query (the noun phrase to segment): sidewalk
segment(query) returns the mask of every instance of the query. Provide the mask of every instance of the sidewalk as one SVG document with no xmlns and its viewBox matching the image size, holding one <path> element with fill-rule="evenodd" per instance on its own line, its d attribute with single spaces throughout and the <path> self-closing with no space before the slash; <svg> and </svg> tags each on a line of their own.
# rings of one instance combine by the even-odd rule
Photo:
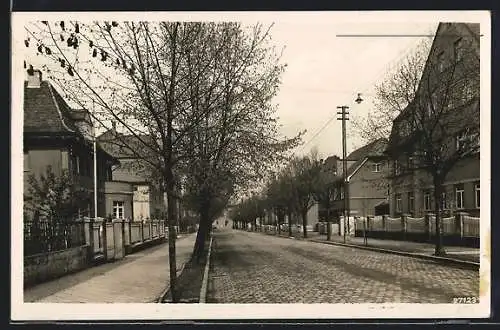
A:
<svg viewBox="0 0 500 330">
<path fill-rule="evenodd" d="M 384 250 L 387 252 L 391 251 L 432 257 L 434 252 L 434 244 L 428 243 L 420 243 L 408 241 L 403 241 L 368 238 L 367 241 L 367 245 L 365 245 L 363 237 L 348 237 L 346 241 L 346 245 L 365 248 L 365 247 Z M 446 258 L 449 259 L 468 262 L 479 263 L 480 259 L 480 253 L 479 249 L 475 248 L 456 246 L 444 246 L 447 253 Z M 308 232 L 308 236 L 307 240 L 320 243 L 329 244 L 343 245 L 344 241 L 342 236 L 332 235 L 331 240 L 327 242 L 326 235 L 321 234 L 321 235 L 316 232 Z M 295 239 L 303 239 L 302 233 L 294 233 Z M 288 233 L 282 234 L 281 237 L 288 237 Z"/>
<path fill-rule="evenodd" d="M 58 279 L 35 286 L 24 291 L 24 302 L 76 303 L 140 303 L 155 302 L 164 292 L 168 288 L 169 276 L 168 243 L 127 255 L 124 259 L 112 263 L 108 263 L 86 269 L 80 272 L 62 277 Z M 179 273 L 183 266 L 190 258 L 196 237 L 195 233 L 179 237 L 176 244 L 177 260 L 177 268 Z"/>
</svg>

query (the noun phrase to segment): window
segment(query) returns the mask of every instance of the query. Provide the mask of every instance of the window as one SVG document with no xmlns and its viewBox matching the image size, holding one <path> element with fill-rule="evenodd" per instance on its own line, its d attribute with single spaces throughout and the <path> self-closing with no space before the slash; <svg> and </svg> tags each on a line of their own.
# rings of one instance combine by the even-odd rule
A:
<svg viewBox="0 0 500 330">
<path fill-rule="evenodd" d="M 442 52 L 438 54 L 437 59 L 437 64 L 439 72 L 443 72 L 444 70 L 444 52 Z"/>
<path fill-rule="evenodd" d="M 431 199 L 430 192 L 425 190 L 423 198 L 424 202 L 424 210 L 430 210 L 431 208 Z"/>
<path fill-rule="evenodd" d="M 394 173 L 395 175 L 399 175 L 401 171 L 399 162 L 397 161 L 399 160 L 395 160 L 394 163 Z"/>
<path fill-rule="evenodd" d="M 395 195 L 396 205 L 396 212 L 400 213 L 402 211 L 401 194 L 397 194 Z"/>
<path fill-rule="evenodd" d="M 73 163 L 74 173 L 79 174 L 80 174 L 80 160 L 78 156 L 74 156 L 73 159 Z"/>
<path fill-rule="evenodd" d="M 373 166 L 373 172 L 380 172 L 381 170 L 381 163 L 374 163 Z"/>
<path fill-rule="evenodd" d="M 409 192 L 408 195 L 408 210 L 411 214 L 412 213 L 415 211 L 415 205 L 414 203 L 415 199 L 414 194 L 413 192 Z"/>
<path fill-rule="evenodd" d="M 414 158 L 413 156 L 409 156 L 408 159 L 408 168 L 411 169 L 414 167 Z"/>
<path fill-rule="evenodd" d="M 24 153 L 23 166 L 24 172 L 29 172 L 30 170 L 29 153 L 30 152 L 25 151 Z"/>
<path fill-rule="evenodd" d="M 455 196 L 456 208 L 459 209 L 463 209 L 464 207 L 464 189 L 462 185 L 458 185 L 455 189 Z"/>
<path fill-rule="evenodd" d="M 444 210 L 448 209 L 447 196 L 446 192 L 443 192 L 441 195 L 441 209 Z"/>
<path fill-rule="evenodd" d="M 480 208 L 480 185 L 481 184 L 477 183 L 475 185 L 475 206 L 476 208 Z"/>
<path fill-rule="evenodd" d="M 463 57 L 463 43 L 462 38 L 461 38 L 454 42 L 454 51 L 455 59 L 457 62 L 461 60 Z"/>
<path fill-rule="evenodd" d="M 124 202 L 122 201 L 113 201 L 113 218 L 118 219 L 123 219 L 124 217 Z"/>
</svg>

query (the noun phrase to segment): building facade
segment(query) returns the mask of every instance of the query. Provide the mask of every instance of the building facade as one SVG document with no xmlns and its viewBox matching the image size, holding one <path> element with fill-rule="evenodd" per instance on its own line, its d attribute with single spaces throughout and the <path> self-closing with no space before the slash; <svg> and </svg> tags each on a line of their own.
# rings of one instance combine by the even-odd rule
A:
<svg viewBox="0 0 500 330">
<path fill-rule="evenodd" d="M 376 215 L 380 206 L 387 202 L 389 182 L 388 181 L 388 175 L 390 167 L 387 155 L 383 154 L 388 142 L 384 139 L 378 139 L 352 152 L 347 159 L 348 164 L 347 173 L 348 191 L 347 195 L 348 201 L 348 207 L 350 216 L 361 216 Z M 326 160 L 326 161 L 337 176 L 333 189 L 333 201 L 331 205 L 331 216 L 334 223 L 338 223 L 345 210 L 345 197 L 342 164 L 342 160 L 337 157 L 333 156 Z M 338 166 L 332 166 L 336 162 Z"/>
<path fill-rule="evenodd" d="M 152 183 L 152 176 L 148 168 L 141 160 L 140 155 L 134 152 L 143 150 L 145 146 L 139 147 L 142 143 L 139 139 L 148 139 L 147 135 L 138 138 L 131 135 L 125 135 L 116 131 L 116 126 L 109 130 L 98 137 L 98 140 L 105 150 L 115 157 L 120 161 L 119 165 L 113 167 L 112 171 L 114 180 L 121 183 L 122 190 L 117 190 L 115 194 L 109 197 L 108 204 L 113 205 L 113 211 L 117 206 L 125 209 L 132 219 L 139 221 L 151 219 L 165 218 L 166 210 L 166 199 L 165 195 L 158 186 Z M 130 195 L 132 201 L 127 206 L 124 202 L 125 195 Z M 137 145 L 137 149 L 133 147 Z"/>
<path fill-rule="evenodd" d="M 63 170 L 67 172 L 77 187 L 88 194 L 88 199 L 84 202 L 79 214 L 83 216 L 94 216 L 94 177 L 92 131 L 92 125 L 89 113 L 84 110 L 71 109 L 60 95 L 49 82 L 42 80 L 42 73 L 36 69 L 28 74 L 28 78 L 24 86 L 24 125 L 23 129 L 24 175 L 24 190 L 25 200 L 29 201 L 31 197 L 29 193 L 30 184 L 28 178 L 32 175 L 39 177 L 45 174 L 49 165 L 56 177 L 63 175 Z M 98 190 L 97 215 L 104 218 L 107 214 L 106 195 L 108 186 L 112 184 L 112 166 L 118 164 L 118 160 L 113 157 L 97 145 L 97 182 Z"/>
<path fill-rule="evenodd" d="M 405 213 L 419 218 L 436 209 L 435 201 L 441 199 L 439 207 L 446 217 L 457 211 L 464 211 L 474 216 L 479 216 L 480 203 L 479 108 L 479 24 L 449 23 L 440 23 L 438 28 L 414 99 L 394 121 L 387 153 L 391 160 L 390 214 L 395 217 Z M 449 170 L 444 180 L 442 192 L 434 194 L 433 174 L 443 169 Z M 433 169 L 433 162 L 440 165 Z M 437 200 L 436 195 L 442 196 Z"/>
</svg>

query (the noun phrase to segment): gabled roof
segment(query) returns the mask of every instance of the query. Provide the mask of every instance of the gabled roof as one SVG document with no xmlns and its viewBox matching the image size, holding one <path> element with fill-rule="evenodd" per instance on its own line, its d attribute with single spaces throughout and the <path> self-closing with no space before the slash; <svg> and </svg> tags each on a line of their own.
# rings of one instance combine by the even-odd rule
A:
<svg viewBox="0 0 500 330">
<path fill-rule="evenodd" d="M 24 83 L 24 133 L 64 133 L 77 135 L 81 135 L 72 118 L 70 109 L 68 105 L 51 84 L 46 81 L 42 81 L 39 88 L 27 88 L 27 82 Z"/>
<path fill-rule="evenodd" d="M 76 124 L 79 121 L 90 121 L 90 115 L 87 110 L 81 109 L 71 109 L 60 95 L 48 81 L 42 81 L 39 88 L 27 88 L 28 83 L 24 82 L 24 133 L 41 134 L 50 134 L 56 136 L 65 135 L 69 135 L 85 141 L 85 137 Z M 97 147 L 99 153 L 109 158 L 116 164 L 118 160 L 108 153 L 98 144 Z"/>
<path fill-rule="evenodd" d="M 368 144 L 357 149 L 348 155 L 347 160 L 350 161 L 357 161 L 362 160 L 368 157 L 375 156 L 383 156 L 383 153 L 387 145 L 387 139 L 383 138 L 380 138 Z"/>
<path fill-rule="evenodd" d="M 387 140 L 384 138 L 380 138 L 356 150 L 349 155 L 347 159 L 350 160 L 355 160 L 355 162 L 349 167 L 347 172 L 348 178 L 352 177 L 362 166 L 369 158 L 376 157 L 385 157 L 384 152 L 387 146 Z"/>
<path fill-rule="evenodd" d="M 149 145 L 152 145 L 152 139 L 150 135 L 145 135 L 143 134 L 135 136 L 130 134 L 126 134 L 120 133 L 113 129 L 111 129 L 98 136 L 97 139 L 98 141 L 106 151 L 115 157 L 120 158 L 137 158 L 137 153 L 147 150 Z M 148 146 L 144 145 L 148 142 Z"/>
</svg>

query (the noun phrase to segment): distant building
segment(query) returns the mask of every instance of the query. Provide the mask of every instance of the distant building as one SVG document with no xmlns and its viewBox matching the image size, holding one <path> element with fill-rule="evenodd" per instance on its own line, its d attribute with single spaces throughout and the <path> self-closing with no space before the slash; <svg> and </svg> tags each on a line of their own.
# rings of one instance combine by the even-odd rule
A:
<svg viewBox="0 0 500 330">
<path fill-rule="evenodd" d="M 471 84 L 470 78 L 462 78 L 461 66 L 450 64 L 466 61 L 468 56 L 479 58 L 479 24 L 451 23 L 440 23 L 437 30 L 423 73 L 417 93 L 417 98 L 432 89 L 428 84 L 433 84 L 433 80 L 427 78 L 431 70 L 438 70 L 443 75 L 450 75 L 448 67 L 453 67 L 453 79 L 448 79 L 442 88 L 452 88 L 456 94 L 446 93 L 451 96 L 443 108 L 449 121 L 456 121 L 453 132 L 446 129 L 450 136 L 455 135 L 454 141 L 448 141 L 447 149 L 459 148 L 462 139 L 467 138 L 476 139 L 479 144 L 479 85 Z M 408 106 L 394 121 L 387 152 L 391 160 L 390 212 L 393 217 L 402 214 L 410 214 L 419 218 L 434 209 L 433 184 L 431 176 L 415 162 L 416 158 L 414 148 L 416 131 L 409 122 L 410 110 L 414 110 L 416 106 L 411 101 Z M 480 170 L 480 161 L 479 152 L 460 159 L 448 174 L 445 180 L 445 189 L 442 207 L 445 213 L 451 214 L 455 211 L 465 211 L 475 216 L 479 216 L 480 202 L 479 186 Z M 432 94 L 432 100 L 436 99 L 435 103 L 439 102 L 439 95 Z M 478 133 L 469 136 L 462 133 L 470 131 Z M 430 100 L 427 107 L 424 111 L 430 111 Z M 464 44 L 467 44 L 468 52 L 464 52 Z M 479 76 L 479 69 L 471 74 Z"/>
<path fill-rule="evenodd" d="M 388 142 L 384 139 L 379 139 L 353 151 L 348 155 L 347 160 L 348 201 L 349 213 L 352 216 L 363 216 L 374 215 L 388 212 L 383 208 L 386 208 L 388 195 L 388 180 L 389 166 L 387 157 L 384 152 Z M 337 178 L 333 184 L 333 200 L 331 203 L 330 213 L 332 222 L 337 223 L 344 213 L 345 205 L 344 198 L 345 198 L 343 178 L 343 169 L 342 159 L 336 156 L 331 156 L 325 160 L 324 164 Z M 320 207 L 319 213 L 324 220 L 326 215 L 326 210 Z"/>
<path fill-rule="evenodd" d="M 85 110 L 71 109 L 61 96 L 49 82 L 42 80 L 42 73 L 38 70 L 33 70 L 24 84 L 24 112 L 23 143 L 24 161 L 23 165 L 24 175 L 24 192 L 25 198 L 30 198 L 28 190 L 29 186 L 28 177 L 33 174 L 38 177 L 46 172 L 47 167 L 50 166 L 57 177 L 66 169 L 78 186 L 90 194 L 87 207 L 80 210 L 82 215 L 94 216 L 94 201 L 93 197 L 94 187 L 93 145 L 92 140 L 92 125 L 89 113 Z M 97 171 L 98 191 L 97 214 L 101 217 L 105 217 L 109 210 L 105 202 L 106 196 L 112 189 L 114 184 L 112 175 L 111 166 L 118 164 L 118 160 L 102 149 L 100 145 L 97 145 Z"/>
<path fill-rule="evenodd" d="M 98 140 L 105 150 L 115 157 L 120 161 L 119 165 L 113 167 L 112 171 L 115 181 L 130 185 L 133 189 L 129 192 L 121 191 L 109 196 L 107 203 L 114 205 L 121 202 L 125 193 L 132 195 L 131 218 L 137 221 L 150 219 L 165 218 L 166 214 L 166 197 L 158 185 L 154 183 L 152 173 L 141 159 L 140 152 L 144 152 L 145 147 L 141 140 L 147 142 L 151 138 L 148 136 L 137 136 L 123 134 L 116 131 L 115 126 L 98 137 Z"/>
</svg>

